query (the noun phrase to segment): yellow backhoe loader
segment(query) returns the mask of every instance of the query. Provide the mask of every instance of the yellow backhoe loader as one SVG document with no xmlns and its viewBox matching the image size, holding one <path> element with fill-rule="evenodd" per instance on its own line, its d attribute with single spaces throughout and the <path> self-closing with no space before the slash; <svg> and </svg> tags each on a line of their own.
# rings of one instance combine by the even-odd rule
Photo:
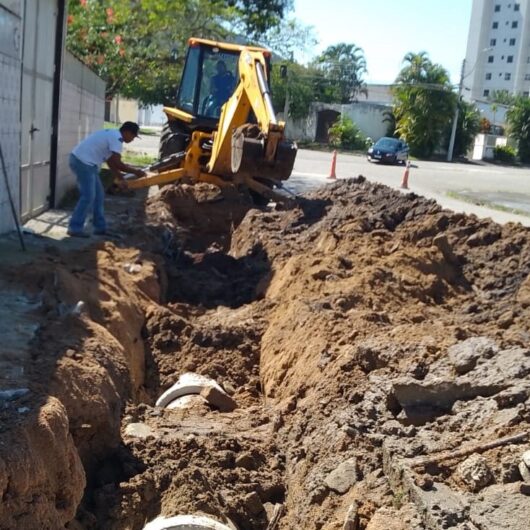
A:
<svg viewBox="0 0 530 530">
<path fill-rule="evenodd" d="M 283 196 L 273 191 L 273 187 L 282 187 L 282 181 L 288 179 L 292 171 L 297 151 L 296 143 L 284 140 L 285 123 L 276 119 L 269 88 L 271 52 L 264 49 L 191 38 L 189 44 L 175 108 L 164 107 L 168 122 L 162 132 L 160 144 L 160 160 L 148 168 L 146 177 L 135 179 L 128 175 L 126 179 L 129 188 L 139 188 L 154 185 L 162 185 L 177 181 L 206 182 L 220 186 L 234 186 L 248 189 L 257 202 L 282 201 Z"/>
</svg>

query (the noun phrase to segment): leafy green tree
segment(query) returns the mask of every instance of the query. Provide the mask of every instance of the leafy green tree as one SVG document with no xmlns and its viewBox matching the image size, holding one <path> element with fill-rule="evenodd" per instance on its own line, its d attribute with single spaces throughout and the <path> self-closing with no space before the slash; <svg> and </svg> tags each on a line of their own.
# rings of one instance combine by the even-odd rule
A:
<svg viewBox="0 0 530 530">
<path fill-rule="evenodd" d="M 284 18 L 286 14 L 294 8 L 293 0 L 215 0 L 211 3 L 226 5 L 235 9 L 239 19 L 241 19 L 248 35 L 253 38 L 259 38 L 265 34 L 269 28 L 277 26 Z"/>
<path fill-rule="evenodd" d="M 354 44 L 340 43 L 329 47 L 313 61 L 312 65 L 318 73 L 314 81 L 316 99 L 321 102 L 346 104 L 356 101 L 360 94 L 367 94 L 364 76 L 367 72 L 367 65 L 363 50 Z"/>
<path fill-rule="evenodd" d="M 276 0 L 263 7 L 263 0 L 243 0 L 234 2 L 227 0 L 137 0 L 69 0 L 67 48 L 106 81 L 108 99 L 118 94 L 139 99 L 144 104 L 166 103 L 171 104 L 174 100 L 184 61 L 188 38 L 192 36 L 225 40 L 237 28 L 245 27 L 249 35 L 255 35 L 279 23 L 283 15 L 292 7 L 291 0 Z"/>
<path fill-rule="evenodd" d="M 273 68 L 271 78 L 271 88 L 273 100 L 273 105 L 277 112 L 282 112 L 286 107 L 286 98 L 288 94 L 288 116 L 294 119 L 306 118 L 309 114 L 311 103 L 315 101 L 315 94 L 313 84 L 313 77 L 314 73 L 308 68 L 293 62 L 277 63 Z M 281 71 L 281 67 L 286 67 L 287 76 L 282 78 Z"/>
<path fill-rule="evenodd" d="M 508 111 L 506 115 L 510 137 L 516 140 L 517 144 L 519 159 L 524 163 L 530 163 L 530 99 L 527 97 L 518 97 L 513 106 Z"/>
<path fill-rule="evenodd" d="M 483 117 L 480 121 L 480 128 L 479 132 L 485 134 L 491 134 L 492 124 L 486 117 Z"/>
<path fill-rule="evenodd" d="M 452 90 L 448 72 L 440 65 L 433 63 L 426 52 L 407 54 L 404 59 L 404 65 L 396 80 L 396 84 L 393 89 L 394 101 L 393 111 L 396 118 L 396 133 L 408 143 L 412 154 L 416 156 L 429 158 L 440 145 L 447 127 L 454 113 L 456 97 Z"/>
<path fill-rule="evenodd" d="M 396 132 L 396 118 L 392 110 L 385 110 L 383 113 L 384 118 L 382 122 L 387 124 L 386 136 L 391 137 L 397 137 Z"/>
<path fill-rule="evenodd" d="M 481 131 L 481 118 L 479 110 L 472 104 L 462 100 L 459 103 L 459 118 L 457 124 L 454 149 L 454 157 L 465 156 L 473 145 L 475 137 Z M 446 145 L 450 144 L 449 143 L 452 127 L 452 123 L 446 130 Z"/>
<path fill-rule="evenodd" d="M 254 42 L 257 45 L 265 46 L 273 51 L 275 57 L 283 58 L 283 60 L 293 62 L 295 53 L 298 56 L 306 54 L 312 50 L 318 41 L 315 35 L 315 31 L 314 27 L 303 24 L 295 18 L 283 19 L 279 24 L 271 28 L 258 40 Z"/>
</svg>

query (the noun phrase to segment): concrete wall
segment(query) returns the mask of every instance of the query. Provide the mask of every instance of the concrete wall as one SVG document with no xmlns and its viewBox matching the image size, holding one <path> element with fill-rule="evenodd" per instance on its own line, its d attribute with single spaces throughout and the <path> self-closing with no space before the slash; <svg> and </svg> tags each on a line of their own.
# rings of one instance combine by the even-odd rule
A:
<svg viewBox="0 0 530 530">
<path fill-rule="evenodd" d="M 386 84 L 367 84 L 367 96 L 360 95 L 358 100 L 372 103 L 376 103 L 388 105 L 391 105 L 393 102 L 392 85 Z"/>
<path fill-rule="evenodd" d="M 139 109 L 138 124 L 146 126 L 157 126 L 164 125 L 167 121 L 167 117 L 163 110 L 163 105 L 157 105 L 155 106 L 142 107 Z"/>
<path fill-rule="evenodd" d="M 20 199 L 20 109 L 21 53 L 21 2 L 14 0 L 0 0 L 0 142 L 1 147 L 7 168 L 8 179 L 17 212 L 19 211 Z M 0 168 L 0 233 L 8 232 L 14 228 L 14 222 L 8 199 L 8 195 L 3 173 Z"/>
<path fill-rule="evenodd" d="M 108 119 L 112 123 L 120 124 L 126 121 L 138 122 L 139 116 L 139 106 L 138 101 L 124 98 L 117 96 L 111 100 Z"/>
<path fill-rule="evenodd" d="M 332 109 L 351 119 L 360 129 L 366 136 L 371 138 L 375 141 L 386 134 L 387 124 L 383 122 L 384 118 L 384 112 L 390 109 L 390 106 L 374 103 L 359 101 L 360 102 L 345 105 L 333 104 L 313 103 L 309 114 L 307 118 L 300 120 L 287 119 L 287 136 L 292 139 L 300 141 L 315 141 L 318 117 L 318 112 L 325 109 Z"/>
<path fill-rule="evenodd" d="M 475 139 L 474 145 L 472 149 L 471 158 L 474 160 L 489 160 L 494 159 L 494 151 L 496 147 L 507 146 L 516 147 L 515 143 L 504 136 L 485 134 L 479 134 Z"/>
<path fill-rule="evenodd" d="M 60 202 L 65 193 L 71 188 L 75 186 L 75 178 L 69 169 L 68 162 L 69 155 L 73 148 L 84 138 L 96 130 L 103 128 L 104 120 L 105 94 L 105 82 L 68 52 L 65 52 L 62 79 L 59 132 L 58 151 L 58 162 L 56 186 L 56 205 Z"/>
</svg>

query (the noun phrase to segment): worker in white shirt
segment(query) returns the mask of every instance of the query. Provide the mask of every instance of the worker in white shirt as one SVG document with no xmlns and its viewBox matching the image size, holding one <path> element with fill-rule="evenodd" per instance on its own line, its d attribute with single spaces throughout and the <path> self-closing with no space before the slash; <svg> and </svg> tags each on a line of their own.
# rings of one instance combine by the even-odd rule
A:
<svg viewBox="0 0 530 530">
<path fill-rule="evenodd" d="M 118 129 L 105 129 L 93 133 L 76 146 L 70 155 L 69 164 L 72 171 L 76 175 L 80 196 L 70 220 L 67 234 L 73 237 L 90 237 L 84 229 L 87 216 L 91 211 L 94 234 L 103 236 L 107 231 L 107 227 L 104 212 L 104 201 L 105 191 L 99 175 L 101 165 L 106 161 L 116 180 L 123 181 L 123 173 L 132 173 L 140 177 L 144 176 L 142 169 L 124 163 L 121 159 L 123 143 L 130 143 L 138 136 L 139 126 L 133 122 L 126 122 Z"/>
</svg>

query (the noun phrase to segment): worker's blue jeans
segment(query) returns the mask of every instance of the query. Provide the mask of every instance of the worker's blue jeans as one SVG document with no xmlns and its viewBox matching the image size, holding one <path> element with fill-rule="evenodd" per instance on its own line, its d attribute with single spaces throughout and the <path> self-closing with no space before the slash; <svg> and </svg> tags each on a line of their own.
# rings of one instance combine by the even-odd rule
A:
<svg viewBox="0 0 530 530">
<path fill-rule="evenodd" d="M 104 198 L 105 192 L 99 176 L 99 170 L 98 166 L 85 164 L 74 155 L 70 154 L 69 162 L 70 168 L 77 178 L 77 182 L 80 194 L 78 202 L 71 217 L 69 225 L 69 230 L 73 232 L 82 232 L 84 228 L 85 222 L 88 214 L 92 209 L 92 219 L 94 230 L 98 232 L 106 231 L 106 223 L 104 213 Z"/>
</svg>

